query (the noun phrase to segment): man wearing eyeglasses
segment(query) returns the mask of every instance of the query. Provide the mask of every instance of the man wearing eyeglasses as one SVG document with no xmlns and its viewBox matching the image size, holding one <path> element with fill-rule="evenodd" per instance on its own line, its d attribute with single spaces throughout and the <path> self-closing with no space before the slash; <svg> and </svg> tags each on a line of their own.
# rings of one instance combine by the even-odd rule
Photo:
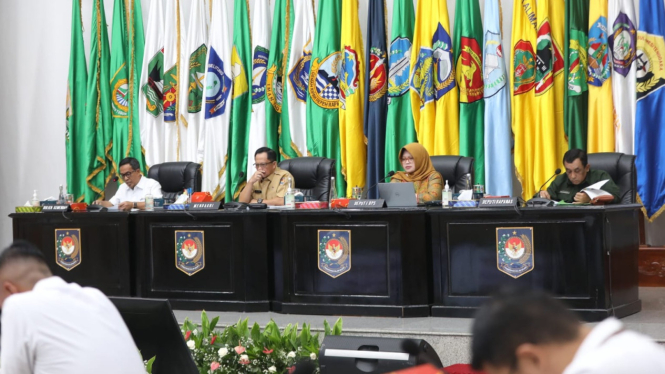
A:
<svg viewBox="0 0 665 374">
<path fill-rule="evenodd" d="M 147 194 L 151 194 L 155 198 L 162 198 L 162 192 L 160 183 L 155 180 L 143 176 L 140 170 L 140 165 L 137 159 L 129 157 L 122 160 L 119 165 L 119 173 L 124 182 L 118 189 L 117 193 L 109 201 L 97 200 L 92 203 L 95 205 L 101 205 L 107 207 L 117 206 L 118 210 L 128 211 L 132 209 L 144 209 L 145 205 L 144 201 Z"/>
<path fill-rule="evenodd" d="M 289 172 L 281 169 L 277 166 L 276 159 L 276 152 L 268 147 L 261 147 L 255 153 L 255 164 L 256 172 L 247 182 L 239 197 L 239 202 L 250 203 L 264 203 L 268 205 L 280 206 L 284 205 L 284 197 L 287 191 L 289 178 L 291 178 L 293 188 L 295 181 Z"/>
</svg>

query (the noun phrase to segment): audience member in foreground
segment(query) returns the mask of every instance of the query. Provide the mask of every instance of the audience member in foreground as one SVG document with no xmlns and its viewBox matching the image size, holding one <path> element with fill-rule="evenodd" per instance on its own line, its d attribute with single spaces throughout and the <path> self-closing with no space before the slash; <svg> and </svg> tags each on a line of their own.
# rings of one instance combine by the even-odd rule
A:
<svg viewBox="0 0 665 374">
<path fill-rule="evenodd" d="M 472 365 L 474 369 L 481 369 L 490 374 L 615 374 L 638 373 L 665 373 L 665 348 L 659 346 L 648 337 L 625 329 L 622 323 L 614 318 L 609 318 L 592 327 L 583 324 L 560 302 L 541 291 L 522 290 L 505 292 L 498 295 L 480 309 L 473 324 Z"/>
<path fill-rule="evenodd" d="M 84 374 L 93 373 L 116 374 L 144 374 L 145 370 L 137 348 L 121 316 L 109 299 L 95 288 L 83 288 L 76 284 L 64 282 L 61 278 L 52 275 L 42 253 L 29 242 L 16 240 L 0 254 L 0 307 L 2 311 L 2 350 L 0 354 L 0 374 Z"/>
</svg>

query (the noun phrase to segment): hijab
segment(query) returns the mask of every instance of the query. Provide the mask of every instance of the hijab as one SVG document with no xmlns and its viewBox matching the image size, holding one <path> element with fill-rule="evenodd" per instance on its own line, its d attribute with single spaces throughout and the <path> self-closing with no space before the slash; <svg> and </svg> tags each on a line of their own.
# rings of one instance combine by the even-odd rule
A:
<svg viewBox="0 0 665 374">
<path fill-rule="evenodd" d="M 401 157 L 405 150 L 409 152 L 412 155 L 415 166 L 414 172 L 408 174 L 404 171 L 398 172 L 391 178 L 405 182 L 412 182 L 423 181 L 429 178 L 436 171 L 432 165 L 430 157 L 425 147 L 418 143 L 411 143 L 404 146 L 399 153 L 400 163 L 401 165 Z"/>
</svg>

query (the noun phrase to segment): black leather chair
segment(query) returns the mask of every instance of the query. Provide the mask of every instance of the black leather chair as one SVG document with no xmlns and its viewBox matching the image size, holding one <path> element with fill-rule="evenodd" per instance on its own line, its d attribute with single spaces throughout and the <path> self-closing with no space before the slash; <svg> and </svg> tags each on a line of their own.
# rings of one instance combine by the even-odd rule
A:
<svg viewBox="0 0 665 374">
<path fill-rule="evenodd" d="M 601 170 L 606 171 L 619 188 L 619 203 L 625 204 L 636 203 L 637 183 L 637 176 L 635 162 L 636 156 L 620 153 L 609 152 L 605 153 L 600 153 L 588 154 L 588 163 L 592 169 Z"/>
<path fill-rule="evenodd" d="M 431 156 L 430 158 L 433 166 L 442 176 L 442 182 L 444 187 L 446 179 L 453 192 L 458 192 L 466 187 L 464 177 L 465 174 L 471 174 L 471 185 L 472 187 L 475 175 L 474 170 L 474 157 L 452 156 Z"/>
<path fill-rule="evenodd" d="M 280 168 L 289 172 L 293 175 L 294 180 L 294 188 L 300 189 L 305 196 L 312 196 L 313 199 L 319 201 L 328 201 L 330 189 L 330 181 L 335 172 L 335 160 L 319 157 L 301 157 L 284 160 L 279 163 Z"/>
<path fill-rule="evenodd" d="M 192 162 L 167 162 L 165 163 L 153 165 L 148 172 L 148 177 L 156 180 L 161 184 L 163 195 L 165 201 L 174 201 L 177 196 L 182 193 L 184 189 L 192 188 L 193 192 L 201 192 L 201 175 L 200 164 Z"/>
</svg>

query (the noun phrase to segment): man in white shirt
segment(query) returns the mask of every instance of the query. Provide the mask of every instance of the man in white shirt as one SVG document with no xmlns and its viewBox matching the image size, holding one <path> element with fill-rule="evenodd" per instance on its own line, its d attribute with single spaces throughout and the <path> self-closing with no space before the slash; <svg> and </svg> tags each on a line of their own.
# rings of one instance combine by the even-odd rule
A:
<svg viewBox="0 0 665 374">
<path fill-rule="evenodd" d="M 92 204 L 108 207 L 117 206 L 119 210 L 128 211 L 132 209 L 144 209 L 145 205 L 144 201 L 147 194 L 151 195 L 155 198 L 162 198 L 162 192 L 160 183 L 155 180 L 143 176 L 140 170 L 140 165 L 137 159 L 129 157 L 122 160 L 119 165 L 119 173 L 124 182 L 118 189 L 117 193 L 109 201 L 95 200 Z"/>
<path fill-rule="evenodd" d="M 109 299 L 98 290 L 64 282 L 60 277 L 52 276 L 41 252 L 30 243 L 16 240 L 0 256 L 0 307 L 2 311 L 2 350 L 0 354 L 0 374 L 85 374 L 92 373 L 115 374 L 145 374 L 143 363 L 132 337 L 119 313 Z"/>
<path fill-rule="evenodd" d="M 478 311 L 473 327 L 472 368 L 491 374 L 612 374 L 639 373 L 665 373 L 665 349 L 646 336 L 625 329 L 622 323 L 614 318 L 609 318 L 592 328 L 580 323 L 576 316 L 560 302 L 541 291 L 523 290 L 519 292 L 506 292 L 498 295 Z"/>
</svg>

